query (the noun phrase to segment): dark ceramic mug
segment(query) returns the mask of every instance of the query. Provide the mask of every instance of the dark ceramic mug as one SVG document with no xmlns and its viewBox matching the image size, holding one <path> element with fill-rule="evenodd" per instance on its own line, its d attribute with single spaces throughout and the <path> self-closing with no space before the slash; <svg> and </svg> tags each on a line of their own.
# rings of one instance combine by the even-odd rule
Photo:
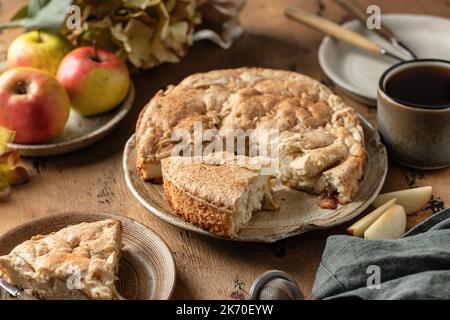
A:
<svg viewBox="0 0 450 320">
<path fill-rule="evenodd" d="M 406 69 L 421 66 L 439 66 L 450 70 L 450 61 L 431 59 L 421 59 L 402 62 L 391 67 L 385 71 L 380 79 L 378 87 L 377 119 L 379 131 L 388 150 L 390 158 L 402 164 L 419 169 L 436 169 L 450 166 L 450 106 L 446 105 L 432 109 L 425 106 L 414 106 L 399 101 L 389 95 L 386 89 L 386 84 L 393 76 Z"/>
</svg>

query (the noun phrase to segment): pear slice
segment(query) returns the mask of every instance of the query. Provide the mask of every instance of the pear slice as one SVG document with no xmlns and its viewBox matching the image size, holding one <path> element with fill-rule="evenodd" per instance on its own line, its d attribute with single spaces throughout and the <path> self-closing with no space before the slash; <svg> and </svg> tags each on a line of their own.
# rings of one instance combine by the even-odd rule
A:
<svg viewBox="0 0 450 320">
<path fill-rule="evenodd" d="M 388 201 L 394 198 L 397 199 L 396 203 L 404 207 L 406 214 L 410 215 L 424 208 L 430 199 L 432 195 L 432 186 L 426 186 L 422 187 L 381 194 L 377 196 L 372 204 L 375 207 L 379 207 Z"/>
<path fill-rule="evenodd" d="M 364 237 L 366 240 L 385 239 L 387 240 L 392 239 L 398 239 L 405 233 L 406 229 L 406 215 L 405 211 L 403 207 L 397 204 L 393 204 L 367 229 L 364 233 Z"/>
<path fill-rule="evenodd" d="M 360 237 L 364 237 L 364 232 L 383 214 L 390 206 L 396 202 L 396 199 L 392 199 L 382 205 L 359 220 L 357 221 L 346 230 L 349 235 Z"/>
</svg>

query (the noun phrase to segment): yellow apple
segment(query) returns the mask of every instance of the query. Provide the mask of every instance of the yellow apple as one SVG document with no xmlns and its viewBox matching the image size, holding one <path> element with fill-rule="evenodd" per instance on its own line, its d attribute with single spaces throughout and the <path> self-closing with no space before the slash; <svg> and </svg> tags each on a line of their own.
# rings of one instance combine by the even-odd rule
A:
<svg viewBox="0 0 450 320">
<path fill-rule="evenodd" d="M 424 208 L 430 199 L 432 195 L 432 188 L 433 187 L 429 186 L 422 187 L 409 189 L 393 192 L 382 194 L 375 198 L 374 202 L 371 204 L 375 207 L 378 207 L 390 200 L 394 198 L 397 199 L 396 203 L 404 207 L 407 215 L 412 214 Z"/>
<path fill-rule="evenodd" d="M 61 63 L 57 73 L 57 79 L 65 88 L 69 94 L 72 103 L 73 109 L 83 116 L 92 116 L 106 112 L 118 106 L 128 93 L 131 81 L 127 67 L 114 53 L 94 47 L 88 46 L 75 49 L 66 56 Z"/>
<path fill-rule="evenodd" d="M 71 46 L 66 39 L 54 34 L 40 31 L 31 31 L 16 38 L 11 44 L 8 50 L 7 57 L 7 63 L 9 68 L 20 67 L 30 67 L 45 71 L 55 76 L 60 63 L 66 54 L 71 50 Z"/>
<path fill-rule="evenodd" d="M 406 214 L 404 209 L 401 205 L 393 204 L 364 232 L 364 238 L 367 240 L 384 239 L 388 240 L 400 238 L 406 231 Z"/>
<path fill-rule="evenodd" d="M 348 234 L 359 237 L 364 237 L 364 232 L 383 214 L 389 207 L 395 203 L 396 199 L 392 199 L 379 207 L 362 218 L 356 222 L 346 230 Z"/>
</svg>

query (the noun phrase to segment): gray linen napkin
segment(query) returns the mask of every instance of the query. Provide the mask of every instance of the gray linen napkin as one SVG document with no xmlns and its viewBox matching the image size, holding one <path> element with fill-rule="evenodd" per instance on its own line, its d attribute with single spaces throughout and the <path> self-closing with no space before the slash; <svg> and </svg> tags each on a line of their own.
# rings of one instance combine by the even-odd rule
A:
<svg viewBox="0 0 450 320">
<path fill-rule="evenodd" d="M 317 272 L 312 295 L 317 299 L 450 299 L 450 207 L 432 216 L 417 226 L 400 239 L 396 240 L 365 240 L 360 238 L 342 235 L 329 237 L 323 255 L 321 263 Z"/>
</svg>

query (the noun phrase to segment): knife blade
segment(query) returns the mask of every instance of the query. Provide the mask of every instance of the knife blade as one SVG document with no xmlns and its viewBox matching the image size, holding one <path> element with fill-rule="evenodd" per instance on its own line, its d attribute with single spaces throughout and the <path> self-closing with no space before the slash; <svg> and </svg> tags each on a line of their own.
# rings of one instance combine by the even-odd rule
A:
<svg viewBox="0 0 450 320">
<path fill-rule="evenodd" d="M 391 42 L 391 44 L 405 55 L 413 59 L 417 59 L 417 55 L 399 39 L 397 37 L 392 30 L 388 28 L 385 24 L 381 23 L 381 29 L 374 29 L 373 31 L 380 35 L 382 37 Z M 361 8 L 359 4 L 352 0 L 332 0 L 339 5 L 345 10 L 350 13 L 362 23 L 365 25 L 367 18 L 365 11 Z"/>
<path fill-rule="evenodd" d="M 29 294 L 10 284 L 0 276 L 0 288 L 4 290 L 13 297 L 17 299 L 18 300 L 39 300 L 33 296 Z"/>
<path fill-rule="evenodd" d="M 405 61 L 406 59 L 387 50 L 376 43 L 355 32 L 351 31 L 332 21 L 306 11 L 297 7 L 290 6 L 285 9 L 285 15 L 289 18 L 297 22 L 301 23 L 335 38 L 372 53 L 387 56 L 399 61 Z"/>
</svg>

